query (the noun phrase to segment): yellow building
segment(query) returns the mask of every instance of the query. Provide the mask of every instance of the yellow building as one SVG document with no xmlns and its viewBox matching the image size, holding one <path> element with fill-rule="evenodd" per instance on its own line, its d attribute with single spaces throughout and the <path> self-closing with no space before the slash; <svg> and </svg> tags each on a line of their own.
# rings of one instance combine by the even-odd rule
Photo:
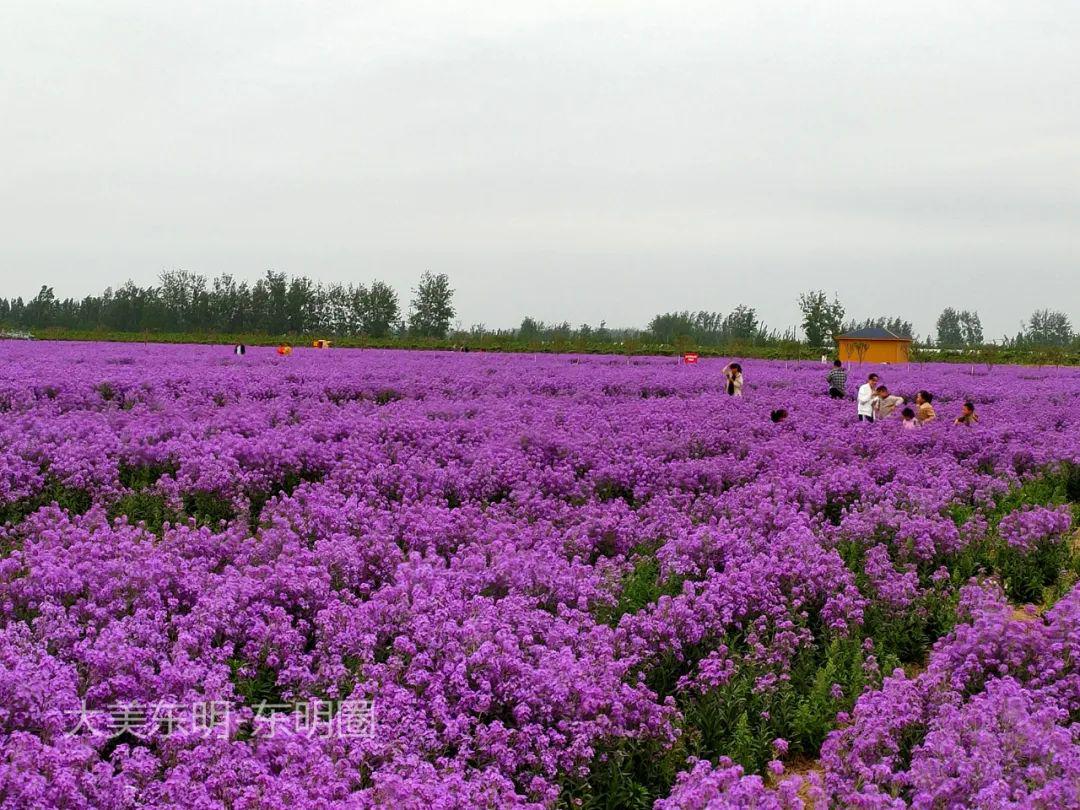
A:
<svg viewBox="0 0 1080 810">
<path fill-rule="evenodd" d="M 846 362 L 889 363 L 909 363 L 911 339 L 900 336 L 882 327 L 868 327 L 843 334 L 834 338 L 838 348 L 838 358 Z"/>
</svg>

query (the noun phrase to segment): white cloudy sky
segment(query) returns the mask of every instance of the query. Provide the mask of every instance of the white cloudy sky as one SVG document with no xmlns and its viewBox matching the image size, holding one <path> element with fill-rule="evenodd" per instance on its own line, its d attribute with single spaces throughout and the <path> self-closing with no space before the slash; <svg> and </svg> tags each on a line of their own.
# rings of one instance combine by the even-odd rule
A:
<svg viewBox="0 0 1080 810">
<path fill-rule="evenodd" d="M 944 305 L 978 308 L 990 338 L 1015 331 L 1031 310 L 1049 305 L 1080 321 L 1080 7 L 1076 0 L 891 3 L 824 1 L 546 2 L 157 2 L 0 0 L 0 295 L 31 295 L 46 281 L 62 296 L 95 292 L 130 278 L 148 284 L 166 267 L 255 278 L 269 267 L 331 281 L 384 279 L 405 293 L 424 268 L 452 276 L 462 324 L 513 325 L 526 313 L 545 320 L 640 325 L 658 310 L 754 305 L 771 326 L 795 324 L 797 292 L 812 286 L 838 291 L 852 315 L 901 314 L 926 333 Z"/>
</svg>

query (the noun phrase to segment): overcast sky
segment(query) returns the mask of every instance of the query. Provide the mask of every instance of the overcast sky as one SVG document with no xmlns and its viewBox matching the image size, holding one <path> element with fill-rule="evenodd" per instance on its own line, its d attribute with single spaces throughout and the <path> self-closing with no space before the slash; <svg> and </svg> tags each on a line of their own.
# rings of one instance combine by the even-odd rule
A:
<svg viewBox="0 0 1080 810">
<path fill-rule="evenodd" d="M 406 296 L 423 269 L 450 274 L 462 325 L 514 326 L 526 314 L 545 320 L 640 325 L 660 310 L 754 306 L 771 327 L 794 325 L 798 291 L 814 286 L 837 291 L 852 316 L 901 314 L 926 334 L 944 306 L 977 308 L 989 339 L 1012 333 L 1035 307 L 1061 308 L 1080 327 L 1080 1 L 742 2 L 453 2 L 155 2 L 0 0 L 0 296 L 32 296 L 45 281 L 62 297 L 96 292 L 130 278 L 147 285 L 166 267 L 255 278 L 269 268 L 331 281 L 387 280 Z"/>
</svg>

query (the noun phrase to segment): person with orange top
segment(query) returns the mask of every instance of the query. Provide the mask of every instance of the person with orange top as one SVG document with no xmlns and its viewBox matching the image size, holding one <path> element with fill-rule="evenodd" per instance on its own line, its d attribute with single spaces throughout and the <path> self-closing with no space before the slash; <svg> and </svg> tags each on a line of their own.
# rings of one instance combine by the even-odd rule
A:
<svg viewBox="0 0 1080 810">
<path fill-rule="evenodd" d="M 916 394 L 915 403 L 917 407 L 916 418 L 920 424 L 925 424 L 936 419 L 936 413 L 932 405 L 933 395 L 929 392 L 925 390 L 921 390 Z"/>
<path fill-rule="evenodd" d="M 970 401 L 966 401 L 963 405 L 961 415 L 955 419 L 954 424 L 961 425 L 972 426 L 978 423 L 979 419 L 978 415 L 975 411 L 975 407 L 974 403 Z"/>
</svg>

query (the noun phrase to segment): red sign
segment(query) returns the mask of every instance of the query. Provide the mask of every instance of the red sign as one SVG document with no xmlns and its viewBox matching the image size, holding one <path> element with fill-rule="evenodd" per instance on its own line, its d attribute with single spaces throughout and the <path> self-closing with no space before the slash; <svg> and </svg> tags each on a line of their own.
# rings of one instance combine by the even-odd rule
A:
<svg viewBox="0 0 1080 810">
<path fill-rule="evenodd" d="M 687 364 L 695 364 L 699 361 L 699 356 L 697 353 L 689 352 L 683 355 L 683 362 Z"/>
</svg>

